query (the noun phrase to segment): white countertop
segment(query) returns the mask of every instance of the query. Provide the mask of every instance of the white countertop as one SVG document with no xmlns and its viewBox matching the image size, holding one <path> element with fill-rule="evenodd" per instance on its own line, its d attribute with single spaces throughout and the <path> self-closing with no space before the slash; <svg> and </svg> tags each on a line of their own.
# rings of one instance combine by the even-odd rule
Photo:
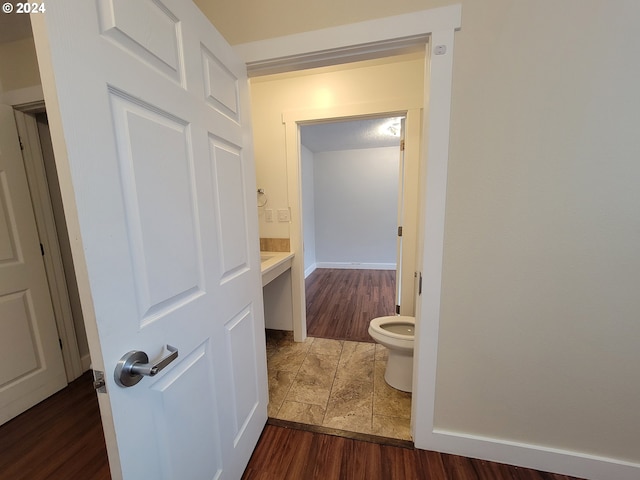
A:
<svg viewBox="0 0 640 480">
<path fill-rule="evenodd" d="M 269 283 L 287 270 L 291 268 L 291 264 L 295 253 L 289 252 L 270 252 L 260 251 L 261 261 L 261 265 L 262 283 L 263 287 Z"/>
</svg>

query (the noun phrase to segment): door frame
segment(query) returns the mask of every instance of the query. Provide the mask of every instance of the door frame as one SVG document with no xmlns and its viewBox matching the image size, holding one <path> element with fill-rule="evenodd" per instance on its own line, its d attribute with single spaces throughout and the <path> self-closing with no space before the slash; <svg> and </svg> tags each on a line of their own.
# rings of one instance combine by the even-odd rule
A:
<svg viewBox="0 0 640 480">
<path fill-rule="evenodd" d="M 416 297 L 416 319 L 411 430 L 416 448 L 438 450 L 449 440 L 434 430 L 435 396 L 444 242 L 444 231 L 453 69 L 454 33 L 461 27 L 462 7 L 457 4 L 412 13 L 242 44 L 234 47 L 247 63 L 249 76 L 331 65 L 387 56 L 418 48 L 425 49 L 425 85 L 422 112 L 420 170 L 420 191 L 422 195 L 419 204 L 417 254 L 418 275 L 421 279 L 421 292 Z M 299 208 L 299 190 L 289 193 L 292 211 Z M 288 122 L 286 131 L 287 139 L 296 134 L 293 127 L 296 122 Z M 299 261 L 295 262 L 291 272 L 297 276 L 304 273 Z M 297 229 L 292 229 L 292 243 L 301 241 Z M 296 153 L 288 147 L 294 142 L 287 142 L 287 159 Z M 296 304 L 293 315 L 299 314 L 301 305 Z M 299 280 L 294 282 L 294 289 L 300 290 Z M 293 178 L 298 179 L 298 170 Z"/>
<path fill-rule="evenodd" d="M 406 138 L 404 179 L 415 178 L 413 182 L 405 182 L 403 194 L 411 198 L 417 198 L 419 193 L 418 175 L 419 163 L 419 129 L 421 120 L 422 98 L 407 98 L 396 101 L 373 102 L 364 104 L 340 106 L 324 109 L 297 110 L 284 112 L 282 117 L 285 128 L 288 196 L 291 215 L 290 222 L 290 248 L 294 255 L 292 263 L 292 300 L 294 341 L 303 342 L 307 336 L 304 256 L 303 252 L 304 234 L 303 230 L 300 126 L 323 122 L 341 121 L 352 119 L 406 116 L 405 126 L 412 135 Z M 405 273 L 403 281 L 408 285 L 404 292 L 413 292 L 413 273 L 417 267 L 415 255 L 418 222 L 416 206 L 405 213 L 405 217 L 414 217 L 414 222 L 404 222 L 417 228 L 404 229 L 405 253 L 402 264 Z M 400 301 L 402 315 L 414 315 L 414 299 L 412 293 Z"/>
<path fill-rule="evenodd" d="M 52 206 L 47 177 L 44 168 L 43 157 L 36 120 L 33 114 L 45 111 L 44 102 L 36 102 L 23 106 L 13 106 L 22 152 L 40 242 L 44 245 L 43 259 L 57 326 L 68 383 L 77 378 L 89 367 L 87 358 L 83 361 L 80 355 L 69 298 L 62 258 Z"/>
<path fill-rule="evenodd" d="M 44 170 L 42 154 L 36 120 L 32 114 L 45 111 L 43 91 L 40 86 L 4 92 L 0 97 L 0 103 L 4 103 L 14 108 L 14 115 L 22 150 L 22 155 L 30 191 L 38 233 L 47 246 L 46 250 L 48 254 L 44 256 L 45 269 L 59 336 L 62 342 L 62 353 L 68 383 L 80 376 L 90 367 L 90 359 L 81 357 L 79 352 L 75 327 L 69 304 L 69 299 L 54 219 L 52 213 L 47 180 Z"/>
</svg>

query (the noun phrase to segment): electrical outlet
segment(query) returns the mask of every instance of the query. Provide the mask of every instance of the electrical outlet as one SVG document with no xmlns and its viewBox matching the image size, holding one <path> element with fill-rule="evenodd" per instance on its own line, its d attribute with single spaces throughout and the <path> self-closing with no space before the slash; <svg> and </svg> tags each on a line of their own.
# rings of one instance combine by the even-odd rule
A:
<svg viewBox="0 0 640 480">
<path fill-rule="evenodd" d="M 278 209 L 277 212 L 278 222 L 290 222 L 289 211 L 288 209 Z"/>
<path fill-rule="evenodd" d="M 265 209 L 265 221 L 268 222 L 273 222 L 273 209 Z"/>
</svg>

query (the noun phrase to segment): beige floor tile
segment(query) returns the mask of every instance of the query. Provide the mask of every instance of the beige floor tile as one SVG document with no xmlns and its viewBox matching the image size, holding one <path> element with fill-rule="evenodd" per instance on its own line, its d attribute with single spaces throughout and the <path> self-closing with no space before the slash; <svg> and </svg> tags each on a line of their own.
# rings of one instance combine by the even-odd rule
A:
<svg viewBox="0 0 640 480">
<path fill-rule="evenodd" d="M 325 355 L 340 356 L 342 350 L 343 342 L 342 340 L 338 340 L 319 338 L 314 338 L 311 345 L 310 352 L 315 353 L 321 355 Z"/>
<path fill-rule="evenodd" d="M 322 425 L 326 427 L 342 430 L 359 433 L 372 434 L 372 416 L 361 416 L 351 413 L 343 416 L 331 416 L 326 414 Z"/>
<path fill-rule="evenodd" d="M 388 349 L 382 345 L 378 344 L 375 344 L 375 360 L 378 361 L 382 361 L 386 362 L 386 361 L 388 357 Z"/>
<path fill-rule="evenodd" d="M 324 408 L 327 404 L 330 393 L 330 388 L 325 387 L 310 383 L 305 380 L 295 380 L 286 398 L 286 401 L 294 401 L 298 402 L 318 405 Z"/>
<path fill-rule="evenodd" d="M 410 439 L 409 428 L 411 404 L 411 395 L 394 389 L 385 383 L 384 374 L 389 351 L 379 344 L 311 338 L 302 343 L 294 342 L 291 332 L 271 332 L 267 339 L 270 402 L 268 408 L 269 416 L 282 419 L 361 433 L 374 434 L 395 438 Z"/>
<path fill-rule="evenodd" d="M 327 416 L 340 417 L 350 415 L 365 416 L 370 417 L 373 413 L 373 384 L 369 382 L 354 382 L 339 386 L 333 385 L 327 406 Z"/>
<path fill-rule="evenodd" d="M 291 344 L 285 344 L 274 350 L 267 357 L 267 361 L 268 369 L 272 370 L 287 371 L 297 371 L 302 364 L 306 356 L 311 345 L 311 342 L 291 342 Z"/>
<path fill-rule="evenodd" d="M 277 346 L 281 344 L 284 344 L 293 342 L 293 332 L 289 331 L 274 330 L 268 329 L 265 332 L 267 347 L 272 346 Z"/>
<path fill-rule="evenodd" d="M 393 417 L 410 418 L 411 412 L 411 393 L 403 392 L 390 387 L 384 380 L 385 364 L 381 362 L 375 362 L 374 394 L 373 399 L 373 414 Z"/>
<path fill-rule="evenodd" d="M 312 375 L 316 377 L 317 382 L 330 387 L 333 381 L 339 360 L 340 357 L 328 355 L 318 354 L 309 352 L 301 365 L 299 373 L 311 376 Z"/>
<path fill-rule="evenodd" d="M 340 358 L 340 364 L 345 364 L 345 365 L 364 362 L 371 362 L 374 360 L 375 344 L 361 342 L 345 341 L 343 345 L 342 352 Z"/>
<path fill-rule="evenodd" d="M 357 363 L 344 364 L 339 364 L 338 369 L 337 367 L 334 383 L 334 388 L 347 386 L 353 383 L 367 383 L 373 387 L 374 373 L 374 362 L 365 362 Z"/>
<path fill-rule="evenodd" d="M 376 435 L 406 440 L 412 440 L 410 432 L 410 420 L 406 418 L 384 416 L 380 415 L 373 415 L 372 426 L 372 433 Z"/>
<path fill-rule="evenodd" d="M 268 375 L 269 393 L 268 415 L 274 418 L 282 405 L 296 376 L 296 372 L 280 371 L 269 371 Z"/>
<path fill-rule="evenodd" d="M 277 418 L 290 421 L 314 425 L 321 425 L 324 417 L 325 411 L 321 406 L 290 401 L 285 401 L 280 409 Z"/>
<path fill-rule="evenodd" d="M 326 407 L 333 382 L 339 357 L 309 353 L 302 364 L 285 400 L 318 405 Z"/>
</svg>

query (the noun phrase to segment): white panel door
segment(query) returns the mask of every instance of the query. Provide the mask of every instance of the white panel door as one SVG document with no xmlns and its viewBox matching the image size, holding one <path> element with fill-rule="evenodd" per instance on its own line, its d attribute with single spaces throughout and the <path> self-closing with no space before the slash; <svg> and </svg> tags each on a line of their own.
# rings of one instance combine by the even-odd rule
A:
<svg viewBox="0 0 640 480">
<path fill-rule="evenodd" d="M 4 423 L 67 385 L 66 378 L 49 290 L 40 248 L 39 240 L 12 108 L 6 105 L 0 105 L 0 424 Z"/>
<path fill-rule="evenodd" d="M 94 368 L 106 370 L 107 393 L 99 395 L 114 479 L 207 479 L 240 477 L 265 424 L 268 397 L 254 171 L 245 65 L 190 0 L 58 0 L 48 3 L 46 14 L 33 16 L 35 38 L 44 79 L 49 71 L 55 76 L 56 90 L 44 86 L 67 212 L 72 235 L 83 239 L 74 243 L 74 259 L 86 281 L 82 298 Z M 179 356 L 156 375 L 145 377 L 138 384 L 125 388 L 116 384 L 113 373 L 120 358 L 129 351 L 144 351 L 153 362 L 168 354 L 167 345 L 177 348 Z M 60 108 L 50 111 L 57 95 Z M 72 184 L 65 187 L 65 174 Z M 64 141 L 55 132 L 61 128 Z"/>
</svg>

